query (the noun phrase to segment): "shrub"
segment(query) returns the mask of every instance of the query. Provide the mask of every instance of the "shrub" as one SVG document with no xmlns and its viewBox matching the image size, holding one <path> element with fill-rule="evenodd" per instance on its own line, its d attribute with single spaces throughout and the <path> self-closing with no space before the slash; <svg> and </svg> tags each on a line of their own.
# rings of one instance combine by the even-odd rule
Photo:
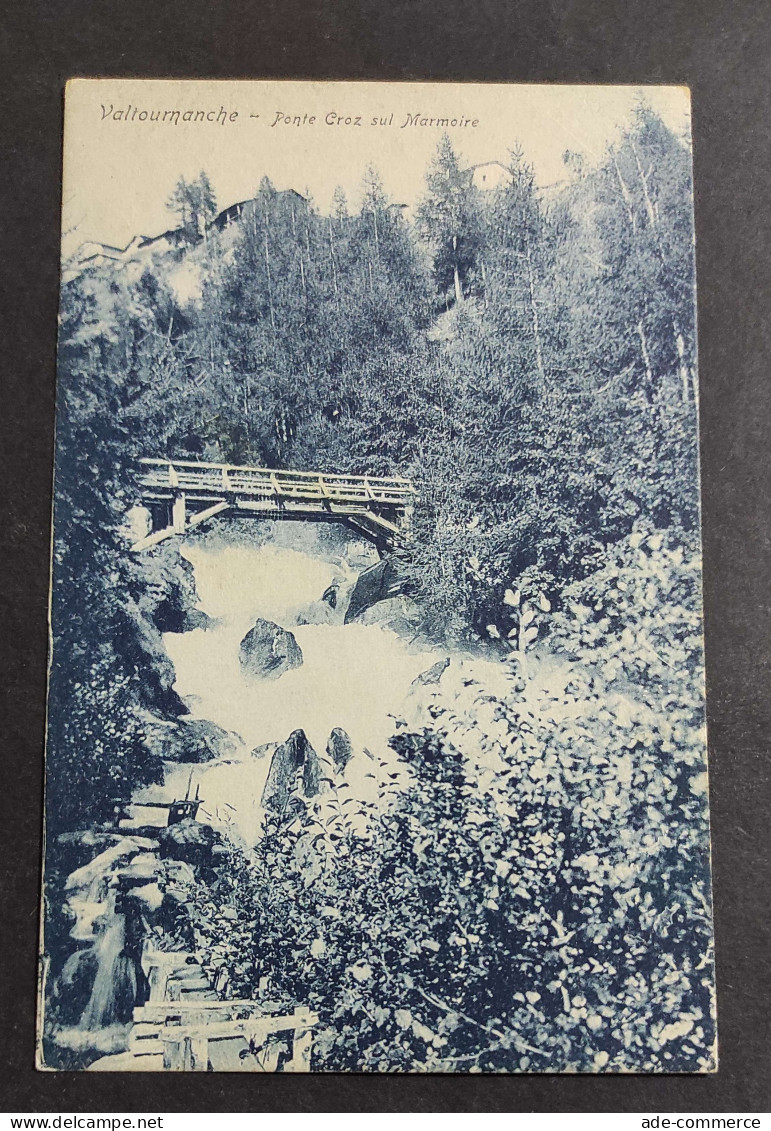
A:
<svg viewBox="0 0 771 1131">
<path fill-rule="evenodd" d="M 595 575 L 565 592 L 566 611 L 551 616 L 547 599 L 524 603 L 509 591 L 507 610 L 514 622 L 507 694 L 495 695 L 476 682 L 454 696 L 434 690 L 430 725 L 415 731 L 400 727 L 391 742 L 410 772 L 410 786 L 400 793 L 384 778 L 379 812 L 347 796 L 340 785 L 288 824 L 276 818 L 252 855 L 235 851 L 215 890 L 198 889 L 192 912 L 202 956 L 209 967 L 228 971 L 232 996 L 248 995 L 260 981 L 282 1000 L 307 1003 L 323 1017 L 315 1046 L 316 1068 L 379 1070 L 688 1071 L 711 1064 L 710 925 L 697 565 L 666 545 L 660 535 L 630 537 Z M 548 633 L 549 652 L 537 640 Z"/>
</svg>

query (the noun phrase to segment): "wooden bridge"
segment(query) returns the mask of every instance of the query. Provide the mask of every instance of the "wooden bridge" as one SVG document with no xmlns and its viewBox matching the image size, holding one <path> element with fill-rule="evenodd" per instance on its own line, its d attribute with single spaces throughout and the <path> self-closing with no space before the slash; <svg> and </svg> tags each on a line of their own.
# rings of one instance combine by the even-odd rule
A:
<svg viewBox="0 0 771 1131">
<path fill-rule="evenodd" d="M 253 467 L 148 458 L 139 461 L 139 502 L 149 513 L 146 533 L 134 543 L 132 550 L 143 551 L 175 535 L 182 535 L 216 516 L 227 514 L 260 518 L 342 522 L 383 549 L 390 549 L 407 539 L 410 516 L 417 495 L 407 479 L 273 470 Z"/>
</svg>

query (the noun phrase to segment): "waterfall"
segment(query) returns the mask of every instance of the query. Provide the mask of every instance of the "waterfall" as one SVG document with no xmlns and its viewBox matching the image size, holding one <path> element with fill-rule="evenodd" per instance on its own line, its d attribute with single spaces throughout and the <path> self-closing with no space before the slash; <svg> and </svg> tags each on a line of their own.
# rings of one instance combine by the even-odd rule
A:
<svg viewBox="0 0 771 1131">
<path fill-rule="evenodd" d="M 285 741 L 291 732 L 301 728 L 318 755 L 323 758 L 331 732 L 339 727 L 347 733 L 357 754 L 346 769 L 346 781 L 354 796 L 376 802 L 379 791 L 369 772 L 373 755 L 396 770 L 396 757 L 388 742 L 413 680 L 437 659 L 431 648 L 410 647 L 407 641 L 375 624 L 343 623 L 345 608 L 339 605 L 333 610 L 320 599 L 336 578 L 352 584 L 358 569 L 341 558 L 325 557 L 313 540 L 317 534 L 281 530 L 287 543 L 296 534 L 299 549 L 275 543 L 248 545 L 190 539 L 181 551 L 193 567 L 201 608 L 211 619 L 207 627 L 164 635 L 164 644 L 176 670 L 175 689 L 188 704 L 192 718 L 212 721 L 243 740 L 239 754 L 196 766 L 202 801 L 198 819 L 238 835 L 250 846 L 259 839 L 264 818 L 260 802 L 271 762 L 270 753 L 252 756 L 252 751 Z M 259 616 L 292 631 L 303 653 L 303 665 L 270 682 L 252 678 L 239 664 L 239 644 Z M 168 801 L 184 794 L 190 766 L 169 763 L 163 786 L 148 786 L 134 793 L 134 800 Z M 135 810 L 137 823 L 155 819 L 153 810 Z M 359 567 L 372 562 L 366 556 Z"/>
<path fill-rule="evenodd" d="M 134 1001 L 136 993 L 136 976 L 134 965 L 124 953 L 125 933 L 125 915 L 117 912 L 115 906 L 115 892 L 111 890 L 103 916 L 103 922 L 93 944 L 92 951 L 96 961 L 96 969 L 90 997 L 84 1009 L 78 1027 L 82 1031 L 90 1031 L 107 1028 L 126 1019 L 119 1015 L 127 1000 Z"/>
</svg>

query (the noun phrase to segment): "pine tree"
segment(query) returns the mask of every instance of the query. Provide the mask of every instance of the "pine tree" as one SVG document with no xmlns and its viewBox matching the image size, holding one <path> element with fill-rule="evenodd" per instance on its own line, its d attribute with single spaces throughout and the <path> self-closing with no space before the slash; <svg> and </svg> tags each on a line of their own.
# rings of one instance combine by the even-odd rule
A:
<svg viewBox="0 0 771 1131">
<path fill-rule="evenodd" d="M 537 373 L 541 386 L 545 380 L 545 341 L 544 308 L 549 279 L 547 263 L 548 241 L 545 221 L 536 196 L 533 169 L 525 160 L 520 147 L 511 150 L 509 165 L 510 181 L 495 193 L 487 227 L 490 234 L 486 251 L 487 271 L 492 277 L 486 295 L 493 316 L 499 327 L 507 333 L 510 346 L 520 351 L 524 346 L 530 353 L 529 364 Z"/>
<path fill-rule="evenodd" d="M 348 205 L 346 195 L 342 187 L 338 185 L 334 190 L 333 199 L 332 216 L 340 226 L 349 216 Z"/>
<path fill-rule="evenodd" d="M 216 215 L 216 199 L 213 188 L 207 174 L 202 170 L 197 179 L 188 182 L 183 175 L 178 181 L 167 202 L 167 208 L 178 216 L 181 227 L 190 241 L 194 242 L 206 235 L 207 227 Z"/>
<path fill-rule="evenodd" d="M 181 227 L 185 233 L 191 233 L 193 229 L 192 218 L 192 188 L 183 175 L 177 182 L 167 201 L 166 208 L 177 216 Z"/>
<path fill-rule="evenodd" d="M 474 192 L 468 172 L 461 169 L 459 160 L 453 149 L 448 134 L 443 134 L 431 167 L 426 176 L 427 193 L 419 205 L 417 216 L 419 230 L 433 249 L 436 280 L 441 292 L 452 286 L 457 304 L 462 304 L 467 277 L 475 265 L 480 237 L 478 210 Z"/>
<path fill-rule="evenodd" d="M 197 199 L 198 211 L 197 221 L 199 228 L 199 233 L 205 237 L 208 226 L 217 214 L 216 196 L 208 176 L 205 171 L 201 170 L 198 179 Z"/>
</svg>

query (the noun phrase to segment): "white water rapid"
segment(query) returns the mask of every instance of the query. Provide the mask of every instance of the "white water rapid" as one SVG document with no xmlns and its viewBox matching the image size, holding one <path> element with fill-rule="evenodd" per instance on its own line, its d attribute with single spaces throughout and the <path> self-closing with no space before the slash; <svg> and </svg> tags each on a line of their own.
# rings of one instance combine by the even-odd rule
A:
<svg viewBox="0 0 771 1131">
<path fill-rule="evenodd" d="M 298 618 L 318 603 L 326 588 L 345 571 L 352 579 L 355 573 L 341 561 L 336 564 L 307 549 L 299 550 L 273 543 L 262 545 L 207 544 L 205 540 L 189 539 L 181 550 L 193 567 L 200 608 L 215 621 L 209 627 L 163 637 L 176 671 L 175 689 L 186 702 L 194 718 L 212 721 L 240 738 L 243 744 L 234 758 L 217 760 L 194 767 L 193 782 L 203 800 L 197 819 L 236 830 L 248 845 L 258 838 L 264 815 L 260 801 L 272 754 L 254 757 L 251 752 L 264 744 L 282 742 L 299 727 L 322 758 L 331 730 L 339 726 L 350 736 L 355 754 L 345 772 L 353 793 L 373 800 L 378 794 L 365 774 L 374 767 L 364 750 L 393 764 L 396 758 L 387 743 L 413 680 L 440 658 L 436 651 L 416 649 L 393 632 L 374 624 L 343 624 L 341 608 L 334 613 L 335 624 L 297 624 Z M 240 642 L 259 616 L 292 630 L 303 653 L 303 665 L 272 680 L 261 680 L 244 673 L 238 655 Z M 135 799 L 170 801 L 185 794 L 191 766 L 168 764 L 165 784 L 136 793 Z M 136 809 L 136 822 L 158 821 L 158 810 Z"/>
</svg>

